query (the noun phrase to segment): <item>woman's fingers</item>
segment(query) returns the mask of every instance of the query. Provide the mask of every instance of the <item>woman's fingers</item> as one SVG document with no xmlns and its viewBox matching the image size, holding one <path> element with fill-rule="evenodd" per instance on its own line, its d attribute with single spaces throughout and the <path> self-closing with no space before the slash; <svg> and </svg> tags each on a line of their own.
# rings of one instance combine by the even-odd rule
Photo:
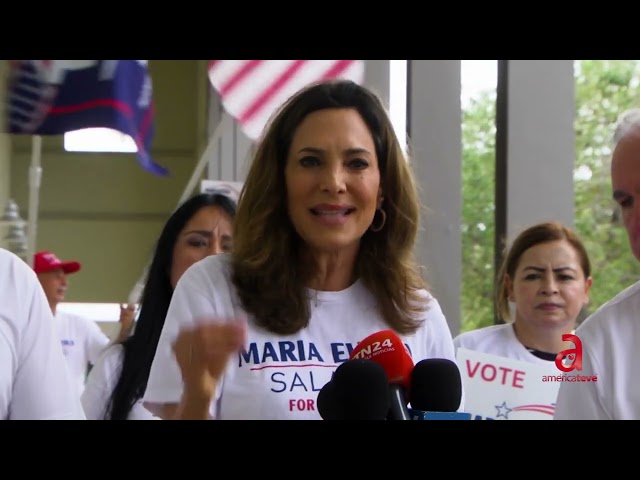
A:
<svg viewBox="0 0 640 480">
<path fill-rule="evenodd" d="M 245 335 L 245 330 L 243 326 L 235 323 L 215 324 L 203 325 L 196 329 L 199 344 L 204 352 L 207 356 L 232 353 L 244 345 Z"/>
<path fill-rule="evenodd" d="M 221 376 L 225 369 L 231 354 L 238 351 L 245 344 L 246 334 L 246 328 L 244 322 L 235 321 L 225 322 L 212 323 L 200 323 L 194 326 L 180 331 L 173 347 L 177 361 L 185 379 L 195 379 L 202 380 L 202 375 L 209 375 L 216 380 Z"/>
</svg>

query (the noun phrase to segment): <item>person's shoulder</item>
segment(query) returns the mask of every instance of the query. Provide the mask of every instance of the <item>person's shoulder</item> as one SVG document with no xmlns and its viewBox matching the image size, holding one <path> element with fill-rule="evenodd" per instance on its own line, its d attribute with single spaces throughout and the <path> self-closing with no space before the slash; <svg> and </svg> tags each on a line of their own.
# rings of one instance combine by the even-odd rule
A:
<svg viewBox="0 0 640 480">
<path fill-rule="evenodd" d="M 5 249 L 0 248 L 0 322 L 9 323 L 21 330 L 29 324 L 50 323 L 51 312 L 42 289 L 35 273 L 20 257 Z"/>
<path fill-rule="evenodd" d="M 414 299 L 411 303 L 413 307 L 417 307 L 419 313 L 417 313 L 416 318 L 421 322 L 437 320 L 442 320 L 446 322 L 443 311 L 437 298 L 429 291 L 423 288 L 415 290 L 415 295 Z"/>
<path fill-rule="evenodd" d="M 194 284 L 192 283 L 200 284 L 204 281 L 216 283 L 222 280 L 229 280 L 231 273 L 231 255 L 226 253 L 211 255 L 206 257 L 190 266 L 180 279 L 179 282 Z"/>
<path fill-rule="evenodd" d="M 230 271 L 231 267 L 231 262 L 232 258 L 230 253 L 221 253 L 214 255 L 210 255 L 206 257 L 199 262 L 198 263 L 203 270 L 214 272 L 225 272 Z"/>
<path fill-rule="evenodd" d="M 420 313 L 416 317 L 420 323 L 420 330 L 425 332 L 429 331 L 433 333 L 434 329 L 437 331 L 449 330 L 449 326 L 445 317 L 444 313 L 438 300 L 431 292 L 425 289 L 419 289 L 417 292 L 419 300 Z"/>
<path fill-rule="evenodd" d="M 600 322 L 614 320 L 619 317 L 618 313 L 628 310 L 630 306 L 640 305 L 640 280 L 626 288 L 602 305 L 583 322 L 578 328 L 585 329 L 588 325 L 592 325 Z"/>
<path fill-rule="evenodd" d="M 94 323 L 92 320 L 77 314 L 58 308 L 56 315 L 55 315 L 57 319 L 62 319 L 68 322 L 71 322 L 77 324 L 86 324 L 91 322 Z"/>
<path fill-rule="evenodd" d="M 6 249 L 0 248 L 0 272 L 6 281 L 8 286 L 15 285 L 17 281 L 22 286 L 25 284 L 36 285 L 37 281 L 37 278 L 34 271 L 19 257 Z"/>
<path fill-rule="evenodd" d="M 59 321 L 63 321 L 67 324 L 78 330 L 85 331 L 98 332 L 102 332 L 101 328 L 93 319 L 89 318 L 67 311 L 62 310 L 58 310 L 55 316 Z"/>
<path fill-rule="evenodd" d="M 15 264 L 20 262 L 24 263 L 18 256 L 11 252 L 3 248 L 0 248 L 0 267 L 0 271 L 3 271 L 5 266 Z"/>
<path fill-rule="evenodd" d="M 507 329 L 511 329 L 511 324 L 499 324 L 484 327 L 460 333 L 454 339 L 454 343 L 457 347 L 462 346 L 462 347 L 476 344 L 479 341 L 491 337 L 496 337 L 505 335 Z"/>
<path fill-rule="evenodd" d="M 628 302 L 640 302 L 640 281 L 637 282 L 624 289 L 610 300 L 602 305 L 594 314 L 607 311 L 618 308 L 624 308 Z"/>
<path fill-rule="evenodd" d="M 435 296 L 427 289 L 423 288 L 419 288 L 415 290 L 419 298 L 423 301 L 428 302 L 435 298 Z"/>
<path fill-rule="evenodd" d="M 640 280 L 623 290 L 611 299 L 602 305 L 586 319 L 582 323 L 576 330 L 576 335 L 587 334 L 593 334 L 604 329 L 608 329 L 622 322 L 635 321 L 635 317 L 640 308 Z"/>
<path fill-rule="evenodd" d="M 415 290 L 418 301 L 425 308 L 425 312 L 429 315 L 429 312 L 441 312 L 441 308 L 439 302 L 435 296 L 427 289 L 422 288 Z"/>
</svg>

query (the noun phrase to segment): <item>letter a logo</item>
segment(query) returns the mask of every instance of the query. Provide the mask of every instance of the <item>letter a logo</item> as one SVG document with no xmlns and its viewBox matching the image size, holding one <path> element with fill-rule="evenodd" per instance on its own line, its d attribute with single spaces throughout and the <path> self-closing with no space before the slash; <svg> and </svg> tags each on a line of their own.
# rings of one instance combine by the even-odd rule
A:
<svg viewBox="0 0 640 480">
<path fill-rule="evenodd" d="M 581 341 L 578 336 L 571 334 L 562 334 L 562 341 L 569 341 L 574 344 L 575 348 L 564 350 L 558 353 L 555 360 L 555 363 L 558 369 L 564 372 L 570 372 L 575 369 L 579 371 L 582 370 L 582 346 Z M 564 365 L 563 360 L 566 356 L 571 363 L 568 365 Z"/>
</svg>

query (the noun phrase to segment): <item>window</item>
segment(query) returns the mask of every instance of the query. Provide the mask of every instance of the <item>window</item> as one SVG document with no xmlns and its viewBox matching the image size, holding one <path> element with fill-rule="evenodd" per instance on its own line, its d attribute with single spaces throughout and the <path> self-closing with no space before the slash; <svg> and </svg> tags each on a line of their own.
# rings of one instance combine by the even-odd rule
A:
<svg viewBox="0 0 640 480">
<path fill-rule="evenodd" d="M 58 305 L 59 310 L 86 318 L 96 322 L 118 322 L 120 314 L 120 304 L 116 303 L 85 303 L 63 302 Z"/>
<path fill-rule="evenodd" d="M 64 134 L 64 147 L 66 151 L 75 152 L 105 152 L 124 153 L 137 152 L 137 148 L 134 141 L 130 136 L 113 129 L 105 128 L 89 128 L 68 132 Z"/>
<path fill-rule="evenodd" d="M 461 60 L 462 145 L 463 149 L 462 168 L 462 275 L 461 298 L 461 332 L 472 330 L 493 324 L 494 271 L 495 201 L 495 107 L 497 80 L 497 60 Z"/>
</svg>

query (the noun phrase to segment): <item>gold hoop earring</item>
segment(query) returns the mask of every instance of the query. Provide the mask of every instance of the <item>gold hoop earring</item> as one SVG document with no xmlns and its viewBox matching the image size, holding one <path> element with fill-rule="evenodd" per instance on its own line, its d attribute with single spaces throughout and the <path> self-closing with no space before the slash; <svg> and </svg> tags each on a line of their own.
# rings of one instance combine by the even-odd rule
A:
<svg viewBox="0 0 640 480">
<path fill-rule="evenodd" d="M 371 227 L 370 225 L 370 230 L 373 232 L 378 232 L 382 230 L 385 225 L 386 221 L 386 212 L 381 208 L 377 209 L 376 212 L 380 212 L 380 213 L 382 217 L 382 220 L 379 226 L 373 226 L 373 221 Z M 375 216 L 374 214 L 374 218 L 375 220 Z"/>
</svg>

